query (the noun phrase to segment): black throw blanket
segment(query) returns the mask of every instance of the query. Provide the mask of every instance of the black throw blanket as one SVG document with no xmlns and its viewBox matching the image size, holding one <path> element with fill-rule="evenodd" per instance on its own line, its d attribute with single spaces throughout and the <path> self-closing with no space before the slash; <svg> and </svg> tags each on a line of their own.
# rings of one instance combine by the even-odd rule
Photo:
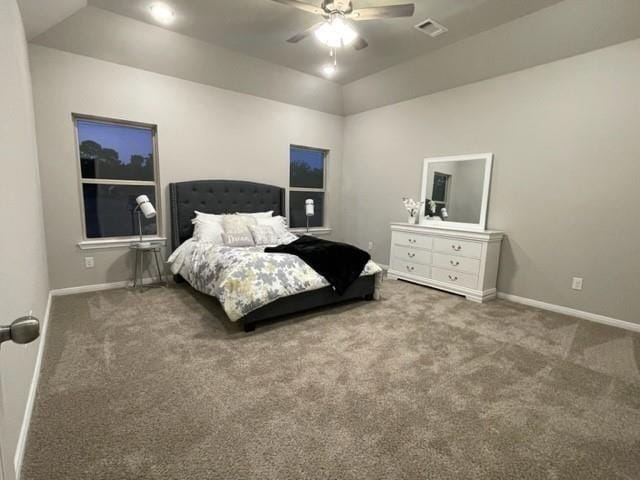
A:
<svg viewBox="0 0 640 480">
<path fill-rule="evenodd" d="M 285 253 L 298 256 L 319 274 L 325 278 L 338 294 L 342 295 L 353 282 L 357 280 L 365 266 L 370 259 L 369 253 L 347 244 L 319 239 L 312 236 L 303 236 L 289 244 L 265 248 L 265 253 Z"/>
</svg>

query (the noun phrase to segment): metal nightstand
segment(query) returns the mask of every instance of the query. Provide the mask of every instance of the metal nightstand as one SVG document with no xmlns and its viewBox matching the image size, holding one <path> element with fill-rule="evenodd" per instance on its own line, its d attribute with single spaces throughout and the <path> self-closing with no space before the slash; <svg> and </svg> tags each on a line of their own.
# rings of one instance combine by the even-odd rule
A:
<svg viewBox="0 0 640 480">
<path fill-rule="evenodd" d="M 161 245 L 157 245 L 141 243 L 134 243 L 129 248 L 135 251 L 135 269 L 133 285 L 134 288 L 144 286 L 144 261 L 145 253 L 152 255 L 157 269 L 160 284 L 168 284 L 161 268 L 162 263 L 159 259 L 159 255 L 161 254 Z"/>
</svg>

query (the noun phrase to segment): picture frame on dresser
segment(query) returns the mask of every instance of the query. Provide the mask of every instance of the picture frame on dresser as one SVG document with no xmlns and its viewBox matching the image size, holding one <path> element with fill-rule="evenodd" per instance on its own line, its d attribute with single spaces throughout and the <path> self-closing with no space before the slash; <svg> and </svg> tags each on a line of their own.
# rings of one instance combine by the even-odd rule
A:
<svg viewBox="0 0 640 480">
<path fill-rule="evenodd" d="M 493 153 L 479 153 L 451 156 L 430 157 L 424 159 L 421 186 L 421 200 L 425 205 L 420 213 L 419 224 L 436 228 L 484 231 L 486 227 L 489 198 L 493 161 Z M 438 207 L 435 215 L 430 210 L 430 200 Z M 443 219 L 439 214 L 445 206 L 448 216 Z"/>
</svg>

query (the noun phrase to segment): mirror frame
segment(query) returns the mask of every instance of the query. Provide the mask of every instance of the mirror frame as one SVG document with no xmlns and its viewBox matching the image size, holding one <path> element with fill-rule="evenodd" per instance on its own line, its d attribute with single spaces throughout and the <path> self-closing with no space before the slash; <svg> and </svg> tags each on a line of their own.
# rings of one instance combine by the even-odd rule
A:
<svg viewBox="0 0 640 480">
<path fill-rule="evenodd" d="M 486 228 L 486 223 L 489 195 L 492 171 L 493 153 L 481 153 L 475 154 L 424 158 L 420 201 L 426 200 L 426 191 L 428 170 L 431 163 L 450 162 L 477 160 L 485 160 L 485 165 L 481 208 L 480 213 L 480 218 L 478 223 L 468 223 L 444 221 L 433 221 L 427 220 L 424 213 L 425 207 L 421 208 L 419 219 L 420 225 L 436 228 L 465 230 L 484 231 Z"/>
</svg>

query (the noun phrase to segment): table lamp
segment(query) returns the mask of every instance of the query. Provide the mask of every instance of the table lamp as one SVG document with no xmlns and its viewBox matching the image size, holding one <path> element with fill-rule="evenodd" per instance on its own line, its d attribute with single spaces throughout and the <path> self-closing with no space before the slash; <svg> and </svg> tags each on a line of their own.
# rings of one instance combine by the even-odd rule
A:
<svg viewBox="0 0 640 480">
<path fill-rule="evenodd" d="M 149 199 L 147 195 L 141 195 L 136 198 L 137 205 L 134 211 L 137 211 L 138 217 L 139 235 L 140 237 L 139 246 L 149 246 L 152 244 L 149 242 L 143 242 L 143 237 L 141 221 L 141 215 L 144 215 L 148 219 L 153 219 L 156 215 L 156 211 L 153 206 Z"/>
<path fill-rule="evenodd" d="M 309 221 L 310 217 L 314 216 L 314 200 L 312 199 L 306 199 L 305 203 L 306 209 L 305 209 L 307 225 L 307 232 L 309 232 Z"/>
</svg>

